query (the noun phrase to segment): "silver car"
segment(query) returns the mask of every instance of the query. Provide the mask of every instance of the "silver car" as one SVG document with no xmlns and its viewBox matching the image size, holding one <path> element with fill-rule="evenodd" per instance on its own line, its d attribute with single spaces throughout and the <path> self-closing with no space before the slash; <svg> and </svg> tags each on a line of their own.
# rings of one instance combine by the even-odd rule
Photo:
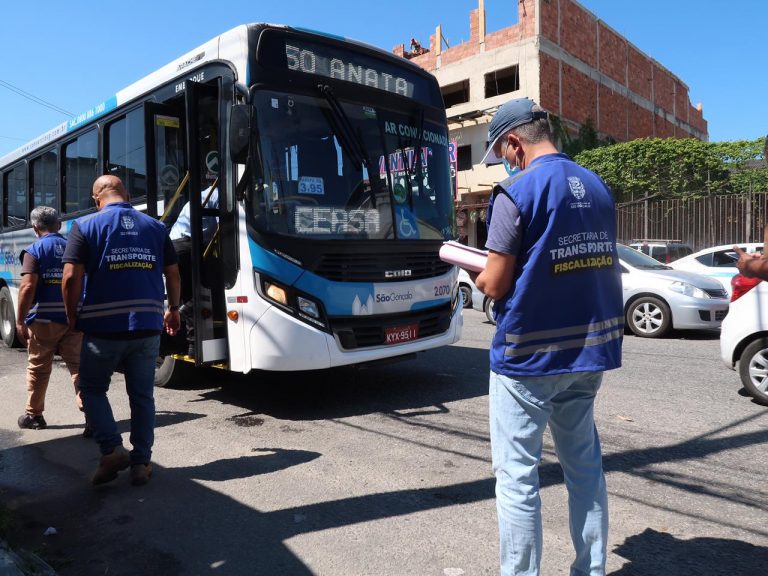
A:
<svg viewBox="0 0 768 576">
<path fill-rule="evenodd" d="M 728 294 L 717 280 L 691 272 L 675 270 L 640 252 L 620 244 L 617 246 L 621 267 L 626 326 L 635 334 L 642 337 L 660 337 L 672 329 L 718 329 L 728 311 L 729 303 Z"/>
</svg>

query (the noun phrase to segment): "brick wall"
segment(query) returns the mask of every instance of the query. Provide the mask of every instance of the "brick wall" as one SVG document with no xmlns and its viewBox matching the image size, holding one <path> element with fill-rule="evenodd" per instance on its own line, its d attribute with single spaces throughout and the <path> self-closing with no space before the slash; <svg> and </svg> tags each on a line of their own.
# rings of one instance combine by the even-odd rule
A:
<svg viewBox="0 0 768 576">
<path fill-rule="evenodd" d="M 698 111 L 690 105 L 687 87 L 669 71 L 633 46 L 627 40 L 573 0 L 548 1 L 541 0 L 541 35 L 566 52 L 559 64 L 563 71 L 562 94 L 563 108 L 561 112 L 564 120 L 583 123 L 586 115 L 596 111 L 591 118 L 600 132 L 620 141 L 637 137 L 690 137 L 687 125 L 706 133 L 706 122 Z M 542 63 L 541 94 L 551 89 L 551 62 Z M 673 114 L 681 126 L 677 126 L 666 118 L 666 114 Z M 592 69 L 595 73 L 576 72 L 577 67 Z M 596 72 L 616 83 L 613 87 L 607 80 L 600 80 Z M 598 119 L 595 101 L 598 92 L 600 96 Z M 657 110 L 657 115 L 644 108 L 649 106 Z"/>
<path fill-rule="evenodd" d="M 654 103 L 666 112 L 673 112 L 674 92 L 675 87 L 673 79 L 668 72 L 656 65 L 654 65 L 653 73 Z"/>
<path fill-rule="evenodd" d="M 615 81 L 623 85 L 626 85 L 627 67 L 627 58 L 628 44 L 627 40 L 600 23 L 599 30 L 599 70 L 604 74 Z"/>
<path fill-rule="evenodd" d="M 582 124 L 589 120 L 595 124 L 597 120 L 597 83 L 577 69 L 562 63 L 562 118 Z"/>
<path fill-rule="evenodd" d="M 593 68 L 597 68 L 597 24 L 595 18 L 589 13 L 578 5 L 567 0 L 561 1 L 560 6 L 561 11 L 560 20 L 560 46 L 568 52 Z"/>
<path fill-rule="evenodd" d="M 540 104 L 544 109 L 561 116 L 559 92 L 559 61 L 543 53 L 539 54 L 540 72 Z"/>
<path fill-rule="evenodd" d="M 540 25 L 541 36 L 564 51 L 563 60 L 546 53 L 542 48 L 539 52 L 539 98 L 543 107 L 558 114 L 566 121 L 582 123 L 591 118 L 598 131 L 619 141 L 643 137 L 690 136 L 687 126 L 706 134 L 707 124 L 701 111 L 691 105 L 686 85 L 653 59 L 639 51 L 625 38 L 613 30 L 574 0 L 506 0 L 517 5 L 519 23 L 486 35 L 484 49 L 486 53 L 535 36 Z M 468 59 L 480 53 L 479 10 L 470 11 L 470 41 L 443 50 L 439 61 L 441 67 Z M 433 34 L 430 38 L 430 52 L 411 60 L 432 73 L 438 68 L 437 40 Z M 670 123 L 666 114 L 674 114 L 680 126 Z M 395 48 L 395 53 L 402 53 L 402 45 Z M 658 115 L 648 109 L 648 105 L 658 110 Z M 537 3 L 542 13 L 536 15 Z"/>
<path fill-rule="evenodd" d="M 547 1 L 541 3 L 541 13 L 540 17 L 541 23 L 541 33 L 543 37 L 548 38 L 555 42 L 558 42 L 559 24 L 559 16 L 557 6 L 557 2 L 545 2 Z"/>
<path fill-rule="evenodd" d="M 628 112 L 627 101 L 624 96 L 605 86 L 600 86 L 599 91 L 599 119 L 595 126 L 597 130 L 603 133 L 609 134 L 618 141 L 623 141 L 627 139 L 627 116 Z"/>
<path fill-rule="evenodd" d="M 627 138 L 630 140 L 641 138 L 653 137 L 654 131 L 654 114 L 650 111 L 637 105 L 637 104 L 631 102 L 627 103 L 628 109 L 628 129 Z"/>
<path fill-rule="evenodd" d="M 629 46 L 628 71 L 628 88 L 634 93 L 642 97 L 650 100 L 652 97 L 652 63 L 650 59 L 638 51 L 635 47 Z"/>
</svg>

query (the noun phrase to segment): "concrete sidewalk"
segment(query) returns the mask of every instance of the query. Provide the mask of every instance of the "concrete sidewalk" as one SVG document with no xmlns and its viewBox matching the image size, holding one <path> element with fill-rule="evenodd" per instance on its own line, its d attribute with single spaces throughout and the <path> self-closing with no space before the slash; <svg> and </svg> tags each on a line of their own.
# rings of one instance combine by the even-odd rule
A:
<svg viewBox="0 0 768 576">
<path fill-rule="evenodd" d="M 36 555 L 25 551 L 22 551 L 18 554 L 10 549 L 5 542 L 0 540 L 0 576 L 26 576 L 33 573 L 36 576 L 56 576 L 56 572 L 46 563 Z"/>
</svg>

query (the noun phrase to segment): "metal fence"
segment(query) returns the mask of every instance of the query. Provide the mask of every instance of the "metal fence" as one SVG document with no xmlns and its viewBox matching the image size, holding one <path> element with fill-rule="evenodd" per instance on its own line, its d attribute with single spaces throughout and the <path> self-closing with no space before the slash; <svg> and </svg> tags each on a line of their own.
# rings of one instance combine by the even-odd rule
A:
<svg viewBox="0 0 768 576">
<path fill-rule="evenodd" d="M 668 239 L 680 240 L 689 245 L 695 251 L 711 246 L 747 242 L 762 242 L 764 228 L 768 221 L 768 192 L 737 194 L 692 199 L 646 200 L 618 206 L 618 236 L 621 242 L 627 243 L 640 239 Z"/>
</svg>

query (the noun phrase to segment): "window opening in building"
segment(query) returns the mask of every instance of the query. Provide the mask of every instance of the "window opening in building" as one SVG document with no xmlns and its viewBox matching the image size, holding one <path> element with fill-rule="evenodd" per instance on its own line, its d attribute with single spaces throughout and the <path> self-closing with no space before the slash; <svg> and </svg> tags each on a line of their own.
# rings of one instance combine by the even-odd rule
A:
<svg viewBox="0 0 768 576">
<path fill-rule="evenodd" d="M 465 80 L 458 83 L 447 85 L 441 88 L 445 108 L 449 108 L 456 105 L 469 102 L 470 96 L 469 80 Z"/>
<path fill-rule="evenodd" d="M 459 146 L 457 150 L 457 170 L 462 171 L 471 170 L 473 166 L 472 161 L 471 145 L 465 145 L 463 146 Z"/>
<path fill-rule="evenodd" d="M 519 70 L 519 66 L 517 65 L 485 74 L 485 97 L 487 98 L 515 91 L 520 89 Z"/>
</svg>

